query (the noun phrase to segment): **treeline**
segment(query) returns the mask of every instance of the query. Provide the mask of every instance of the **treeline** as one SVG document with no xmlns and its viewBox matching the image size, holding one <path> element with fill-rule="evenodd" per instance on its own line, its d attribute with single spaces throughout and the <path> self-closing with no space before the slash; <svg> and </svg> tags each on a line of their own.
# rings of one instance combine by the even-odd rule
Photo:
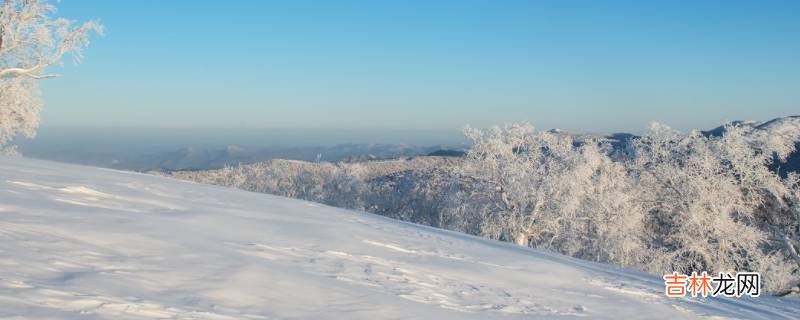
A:
<svg viewBox="0 0 800 320">
<path fill-rule="evenodd" d="M 780 295 L 797 292 L 800 273 L 800 179 L 795 172 L 779 176 L 774 168 L 788 157 L 800 137 L 800 126 L 796 120 L 767 130 L 746 126 L 726 125 L 721 135 L 705 135 L 698 131 L 683 134 L 662 125 L 655 124 L 648 133 L 621 144 L 601 138 L 574 136 L 558 132 L 536 131 L 531 125 L 515 125 L 484 130 L 466 128 L 465 133 L 475 145 L 461 158 L 423 157 L 401 160 L 333 164 L 279 160 L 206 171 L 168 173 L 178 178 L 309 200 L 340 207 L 365 211 L 404 220 L 557 252 L 583 259 L 613 264 L 654 273 L 705 271 L 712 272 L 761 271 L 766 291 Z"/>
</svg>

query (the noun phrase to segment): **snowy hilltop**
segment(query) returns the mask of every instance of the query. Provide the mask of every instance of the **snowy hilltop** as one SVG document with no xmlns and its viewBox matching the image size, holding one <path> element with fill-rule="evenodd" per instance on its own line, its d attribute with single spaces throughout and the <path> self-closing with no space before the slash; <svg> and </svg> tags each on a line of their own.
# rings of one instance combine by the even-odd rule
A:
<svg viewBox="0 0 800 320">
<path fill-rule="evenodd" d="M 665 298 L 662 278 L 485 239 L 391 220 L 380 216 L 324 206 L 309 202 L 139 174 L 2 156 L 0 160 L 0 318 L 29 319 L 267 319 L 284 318 L 387 319 L 592 318 L 734 318 L 791 319 L 800 313 L 800 304 L 794 299 L 780 299 L 764 295 L 758 298 Z"/>
<path fill-rule="evenodd" d="M 331 163 L 279 160 L 208 170 L 154 172 L 181 179 L 307 200 L 342 208 L 364 211 L 401 220 L 560 253 L 577 258 L 655 274 L 678 272 L 761 272 L 766 293 L 782 296 L 800 293 L 800 176 L 797 168 L 800 121 L 794 116 L 765 122 L 734 122 L 710 131 L 693 130 L 685 134 L 662 124 L 654 123 L 651 130 L 641 136 L 574 134 L 558 130 L 541 131 L 526 123 L 485 129 L 469 129 L 464 133 L 475 143 L 460 157 L 416 157 L 391 160 Z"/>
</svg>

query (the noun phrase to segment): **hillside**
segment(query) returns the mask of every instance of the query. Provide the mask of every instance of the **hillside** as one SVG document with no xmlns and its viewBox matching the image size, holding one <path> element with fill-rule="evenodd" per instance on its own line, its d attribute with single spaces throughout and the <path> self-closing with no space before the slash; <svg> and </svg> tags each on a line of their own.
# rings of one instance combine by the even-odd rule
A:
<svg viewBox="0 0 800 320">
<path fill-rule="evenodd" d="M 733 299 L 668 299 L 663 296 L 663 282 L 658 276 L 636 273 L 507 244 L 386 219 L 379 216 L 333 208 L 302 201 L 139 174 L 17 158 L 0 158 L 0 318 L 25 319 L 270 319 L 280 318 L 403 319 L 647 318 L 654 319 L 733 317 L 775 319 L 795 317 L 800 311 L 798 300 L 768 297 Z"/>
</svg>

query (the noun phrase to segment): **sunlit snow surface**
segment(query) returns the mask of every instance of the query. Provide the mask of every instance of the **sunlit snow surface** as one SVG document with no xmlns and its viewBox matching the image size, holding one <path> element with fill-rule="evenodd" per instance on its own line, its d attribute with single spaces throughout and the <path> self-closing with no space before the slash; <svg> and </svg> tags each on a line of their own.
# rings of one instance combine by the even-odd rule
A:
<svg viewBox="0 0 800 320">
<path fill-rule="evenodd" d="M 445 231 L 403 223 L 368 214 L 343 210 L 301 201 L 137 174 L 18 158 L 0 158 L 0 318 L 23 319 L 371 319 L 637 318 L 660 319 L 689 318 L 734 318 L 795 319 L 800 312 L 800 300 L 768 297 L 733 299 L 709 298 L 666 299 L 661 278 Z"/>
</svg>

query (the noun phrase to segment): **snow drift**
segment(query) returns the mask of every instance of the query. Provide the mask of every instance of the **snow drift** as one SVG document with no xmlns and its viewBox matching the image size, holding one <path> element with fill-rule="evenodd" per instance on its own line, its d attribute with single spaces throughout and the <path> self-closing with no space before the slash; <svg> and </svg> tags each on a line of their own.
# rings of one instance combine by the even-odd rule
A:
<svg viewBox="0 0 800 320">
<path fill-rule="evenodd" d="M 732 299 L 724 298 L 666 299 L 661 278 L 508 244 L 387 219 L 374 215 L 334 208 L 308 202 L 139 174 L 0 156 L 0 318 L 41 319 L 251 319 L 295 318 L 380 319 L 411 318 L 423 319 L 552 318 L 683 318 L 734 317 L 776 319 L 796 317 L 800 310 L 797 300 L 769 297 Z"/>
</svg>

